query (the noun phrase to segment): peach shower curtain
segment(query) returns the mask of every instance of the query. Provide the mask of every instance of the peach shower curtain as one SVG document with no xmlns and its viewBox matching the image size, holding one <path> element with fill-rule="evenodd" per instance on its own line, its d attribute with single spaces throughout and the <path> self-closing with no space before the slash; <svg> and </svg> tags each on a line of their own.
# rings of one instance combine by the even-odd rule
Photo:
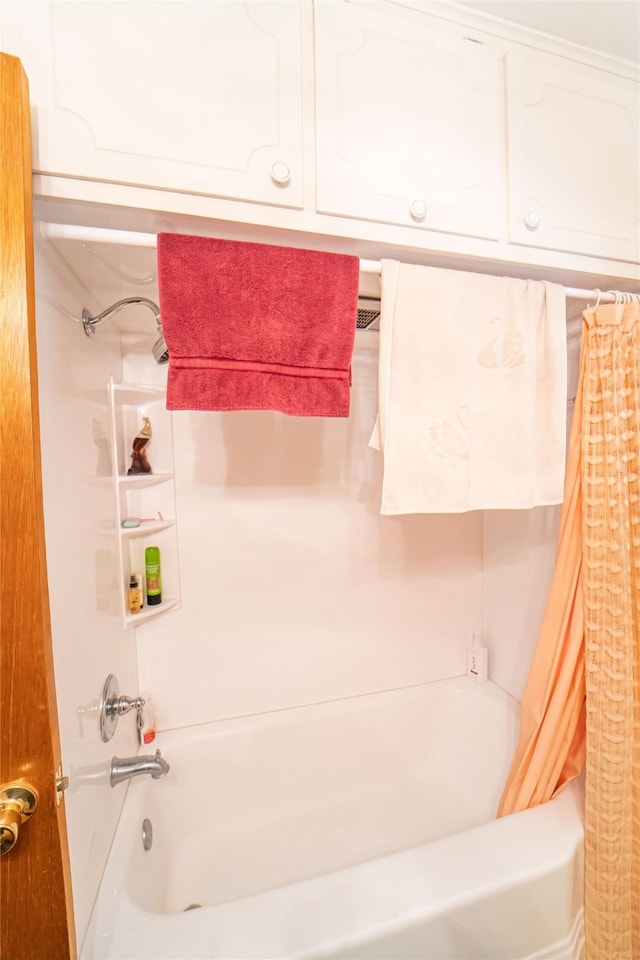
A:
<svg viewBox="0 0 640 960">
<path fill-rule="evenodd" d="M 584 378 L 583 435 L 583 576 L 585 624 L 586 727 L 585 878 L 585 917 L 588 960 L 636 960 L 640 955 L 640 555 L 640 302 L 603 307 L 585 312 L 587 359 Z"/>
<path fill-rule="evenodd" d="M 524 698 L 520 743 L 500 806 L 501 815 L 548 799 L 579 771 L 586 750 L 585 853 L 585 917 L 587 960 L 637 960 L 640 956 L 640 356 L 640 302 L 598 307 L 585 311 L 579 390 L 568 458 L 566 493 L 556 567 L 548 605 Z M 586 715 L 582 718 L 580 700 L 584 683 Z"/>
<path fill-rule="evenodd" d="M 522 702 L 518 745 L 499 807 L 498 816 L 516 812 L 549 800 L 565 784 L 579 774 L 584 764 L 585 748 L 585 712 L 582 577 L 582 507 L 580 470 L 582 389 L 586 356 L 585 341 L 583 336 L 580 358 L 580 371 L 568 452 L 563 504 L 555 567 L 547 603 Z"/>
</svg>

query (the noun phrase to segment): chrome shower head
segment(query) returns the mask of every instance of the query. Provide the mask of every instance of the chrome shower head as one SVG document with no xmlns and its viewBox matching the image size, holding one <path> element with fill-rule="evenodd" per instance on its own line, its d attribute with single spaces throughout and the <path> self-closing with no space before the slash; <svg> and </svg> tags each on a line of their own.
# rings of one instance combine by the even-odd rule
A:
<svg viewBox="0 0 640 960">
<path fill-rule="evenodd" d="M 160 332 L 160 335 L 154 344 L 152 350 L 153 356 L 157 364 L 162 365 L 167 363 L 169 359 L 169 353 L 161 327 L 158 321 L 158 328 Z"/>
<path fill-rule="evenodd" d="M 162 330 L 158 305 L 146 297 L 131 297 L 119 301 L 106 309 L 96 316 L 92 316 L 87 309 L 83 309 L 81 318 L 85 334 L 91 338 L 95 332 L 94 327 L 108 316 L 119 312 L 123 307 L 133 304 L 139 304 L 152 310 L 156 320 L 159 336 L 152 348 L 153 357 L 159 365 L 166 364 L 169 359 L 169 354 Z"/>
</svg>

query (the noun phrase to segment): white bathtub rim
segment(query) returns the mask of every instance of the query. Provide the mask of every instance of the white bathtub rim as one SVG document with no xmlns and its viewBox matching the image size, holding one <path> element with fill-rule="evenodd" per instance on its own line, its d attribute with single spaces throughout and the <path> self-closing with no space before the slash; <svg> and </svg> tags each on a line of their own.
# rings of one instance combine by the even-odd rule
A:
<svg viewBox="0 0 640 960">
<path fill-rule="evenodd" d="M 580 785 L 574 782 L 548 804 L 439 840 L 328 874 L 188 913 L 160 914 L 144 912 L 129 897 L 125 878 L 114 876 L 113 864 L 107 871 L 92 923 L 93 932 L 84 941 L 89 950 L 93 941 L 97 953 L 82 953 L 83 957 L 181 958 L 187 942 L 190 957 L 301 957 L 317 954 L 335 944 L 354 942 L 353 924 L 359 941 L 419 918 L 424 920 L 472 900 L 479 887 L 472 867 L 482 864 L 481 892 L 512 888 L 517 882 L 543 875 L 555 865 L 562 866 L 572 860 L 583 841 L 580 807 Z M 134 824 L 138 825 L 143 795 L 129 791 L 129 826 L 119 838 L 121 843 L 136 842 Z M 491 860 L 493 832 L 511 834 L 500 839 L 513 857 L 507 867 Z M 303 908 L 305 912 L 304 930 L 293 930 L 286 921 Z M 518 844 L 526 846 L 528 869 L 518 870 Z M 425 883 L 436 873 L 439 889 L 425 889 Z M 349 918 L 339 916 L 346 899 L 350 906 Z M 454 877 L 447 877 L 447 864 L 454 863 Z M 448 882 L 449 890 L 442 890 L 442 877 Z M 310 916 L 310 904 L 316 908 L 316 916 Z M 99 952 L 101 942 L 108 952 Z M 158 952 L 160 943 L 166 952 Z"/>
</svg>

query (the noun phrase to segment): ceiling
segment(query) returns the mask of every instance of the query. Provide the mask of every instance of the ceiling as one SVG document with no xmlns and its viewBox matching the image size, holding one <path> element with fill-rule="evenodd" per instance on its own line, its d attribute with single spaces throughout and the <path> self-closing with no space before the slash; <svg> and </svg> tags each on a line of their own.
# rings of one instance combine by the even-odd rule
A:
<svg viewBox="0 0 640 960">
<path fill-rule="evenodd" d="M 640 64 L 640 0 L 462 0 L 454 5 L 460 8 L 468 8 L 569 41 L 605 54 Z"/>
</svg>

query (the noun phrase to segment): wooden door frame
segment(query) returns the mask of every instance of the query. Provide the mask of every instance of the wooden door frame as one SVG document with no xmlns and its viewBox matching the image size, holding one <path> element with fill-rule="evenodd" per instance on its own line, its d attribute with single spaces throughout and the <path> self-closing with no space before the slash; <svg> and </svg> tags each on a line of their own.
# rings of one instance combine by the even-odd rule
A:
<svg viewBox="0 0 640 960">
<path fill-rule="evenodd" d="M 71 879 L 64 801 L 57 803 L 56 776 L 61 760 L 51 636 L 43 509 L 36 349 L 31 150 L 28 83 L 19 59 L 0 53 L 0 573 L 1 638 L 0 643 L 0 783 L 24 779 L 34 785 L 39 795 L 38 810 L 22 828 L 15 848 L 0 859 L 0 954 L 4 960 L 65 960 L 76 956 Z"/>
</svg>

